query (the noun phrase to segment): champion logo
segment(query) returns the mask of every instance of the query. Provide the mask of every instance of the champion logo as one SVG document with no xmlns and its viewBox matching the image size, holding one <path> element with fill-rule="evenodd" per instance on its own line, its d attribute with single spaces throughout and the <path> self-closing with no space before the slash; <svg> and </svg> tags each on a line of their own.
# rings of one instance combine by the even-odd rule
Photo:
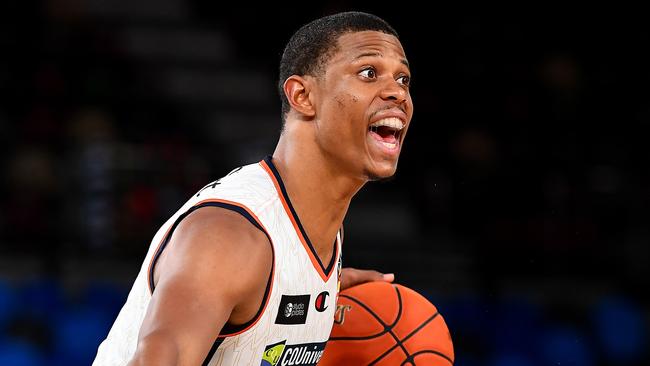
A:
<svg viewBox="0 0 650 366">
<path fill-rule="evenodd" d="M 315 303 L 315 307 L 318 312 L 322 312 L 326 310 L 328 307 L 326 303 L 329 296 L 329 292 L 325 291 L 322 291 L 316 298 Z"/>
</svg>

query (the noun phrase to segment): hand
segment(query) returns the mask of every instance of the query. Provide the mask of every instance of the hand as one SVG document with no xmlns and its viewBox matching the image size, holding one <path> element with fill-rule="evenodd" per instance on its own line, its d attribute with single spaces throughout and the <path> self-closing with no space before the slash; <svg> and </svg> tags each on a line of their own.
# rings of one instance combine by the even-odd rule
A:
<svg viewBox="0 0 650 366">
<path fill-rule="evenodd" d="M 347 288 L 360 284 L 367 282 L 376 281 L 393 282 L 395 277 L 393 273 L 384 274 L 374 270 L 364 270 L 347 267 L 342 269 L 341 278 L 341 291 Z"/>
</svg>

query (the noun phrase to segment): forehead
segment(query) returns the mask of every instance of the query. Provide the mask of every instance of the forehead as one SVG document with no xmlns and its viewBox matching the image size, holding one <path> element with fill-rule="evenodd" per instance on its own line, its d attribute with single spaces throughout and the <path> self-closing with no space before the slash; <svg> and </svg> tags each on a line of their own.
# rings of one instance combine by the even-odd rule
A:
<svg viewBox="0 0 650 366">
<path fill-rule="evenodd" d="M 356 58 L 363 54 L 375 55 L 381 57 L 394 57 L 406 61 L 405 53 L 400 42 L 395 36 L 381 32 L 375 31 L 363 31 L 359 32 L 352 32 L 341 35 L 338 40 L 338 50 L 331 61 L 343 61 Z"/>
</svg>

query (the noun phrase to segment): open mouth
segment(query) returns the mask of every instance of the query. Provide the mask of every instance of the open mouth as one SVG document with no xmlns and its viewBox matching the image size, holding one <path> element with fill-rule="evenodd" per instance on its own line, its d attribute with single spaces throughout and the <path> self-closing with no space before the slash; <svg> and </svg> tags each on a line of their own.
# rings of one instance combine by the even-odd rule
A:
<svg viewBox="0 0 650 366">
<path fill-rule="evenodd" d="M 398 147 L 404 124 L 397 118 L 387 118 L 376 122 L 369 126 L 368 130 L 371 136 L 383 145 L 389 149 L 395 149 Z"/>
</svg>

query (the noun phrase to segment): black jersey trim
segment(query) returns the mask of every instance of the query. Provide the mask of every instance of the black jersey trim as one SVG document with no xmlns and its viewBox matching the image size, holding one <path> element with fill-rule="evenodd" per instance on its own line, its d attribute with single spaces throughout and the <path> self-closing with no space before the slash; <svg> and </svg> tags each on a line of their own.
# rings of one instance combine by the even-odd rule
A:
<svg viewBox="0 0 650 366">
<path fill-rule="evenodd" d="M 225 338 L 217 338 L 217 339 L 213 344 L 205 359 L 202 364 L 202 366 L 208 366 L 211 360 L 219 346 L 222 344 Z"/>
<path fill-rule="evenodd" d="M 277 169 L 272 161 L 272 156 L 269 155 L 264 158 L 264 161 L 270 169 L 277 181 L 284 199 L 287 204 L 296 223 L 312 254 L 317 261 L 321 269 L 327 278 L 330 276 L 337 260 L 338 253 L 337 248 L 337 240 L 335 239 L 331 258 L 329 263 L 326 268 L 322 262 L 310 240 L 292 204 L 282 179 Z"/>
<path fill-rule="evenodd" d="M 265 291 L 260 307 L 254 317 L 249 321 L 240 325 L 234 325 L 226 324 L 224 325 L 211 349 L 206 361 L 207 363 L 225 337 L 234 335 L 243 332 L 257 322 L 261 316 L 268 303 L 272 287 L 275 265 L 275 253 L 271 238 L 266 230 L 254 215 L 249 212 L 247 208 L 238 204 L 216 200 L 209 200 L 200 203 L 192 207 L 187 211 L 178 217 L 166 235 L 158 249 L 150 265 L 149 272 L 149 285 L 151 293 L 155 290 L 154 277 L 154 271 L 156 263 L 165 248 L 169 242 L 174 231 L 180 222 L 191 213 L 200 208 L 207 207 L 218 207 L 230 210 L 239 213 L 244 217 L 252 224 L 266 235 L 272 250 L 272 265 Z"/>
<path fill-rule="evenodd" d="M 257 228 L 263 232 L 271 243 L 271 239 L 269 235 L 262 225 L 243 206 L 239 206 L 235 204 L 216 200 L 211 200 L 209 201 L 202 202 L 190 208 L 184 213 L 180 215 L 166 234 L 162 242 L 159 246 L 149 267 L 148 279 L 150 292 L 153 293 L 155 288 L 154 279 L 154 271 L 156 263 L 169 242 L 173 233 L 182 220 L 190 214 L 200 208 L 205 207 L 218 207 L 237 212 L 243 216 Z"/>
</svg>

